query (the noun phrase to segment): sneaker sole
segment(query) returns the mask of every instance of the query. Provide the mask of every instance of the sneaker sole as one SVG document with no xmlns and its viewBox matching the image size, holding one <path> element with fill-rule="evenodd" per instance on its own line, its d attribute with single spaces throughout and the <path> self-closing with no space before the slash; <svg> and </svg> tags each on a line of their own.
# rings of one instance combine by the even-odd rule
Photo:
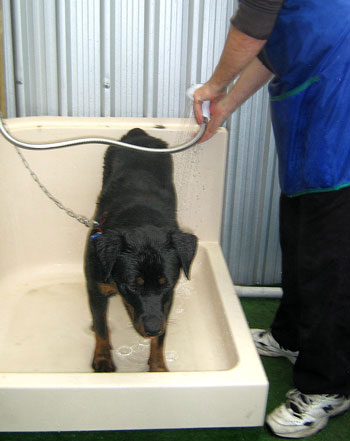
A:
<svg viewBox="0 0 350 441">
<path fill-rule="evenodd" d="M 277 430 L 279 429 L 274 429 L 273 426 L 273 422 L 270 422 L 266 421 L 266 424 L 270 431 L 275 435 L 283 438 L 298 439 L 313 436 L 327 426 L 329 418 L 329 416 L 325 417 L 316 424 L 315 424 L 311 427 L 297 432 L 289 433 L 282 433 Z M 300 427 L 304 427 L 302 426 L 297 426 Z"/>
<path fill-rule="evenodd" d="M 350 407 L 350 403 L 346 401 L 343 405 L 336 409 L 331 414 L 331 412 L 323 418 L 317 423 L 316 423 L 311 427 L 297 432 L 291 433 L 283 433 L 279 432 L 277 428 L 273 429 L 274 422 L 271 418 L 269 422 L 269 417 L 267 417 L 266 424 L 269 429 L 273 434 L 283 438 L 287 438 L 296 439 L 313 436 L 327 426 L 329 419 L 333 417 L 339 416 L 345 413 Z M 297 427 L 303 427 L 302 425 Z"/>
<path fill-rule="evenodd" d="M 273 358 L 287 358 L 294 366 L 295 362 L 296 364 L 297 356 L 288 355 L 277 353 L 271 352 L 262 348 L 256 347 L 257 351 L 259 355 L 268 357 Z"/>
</svg>

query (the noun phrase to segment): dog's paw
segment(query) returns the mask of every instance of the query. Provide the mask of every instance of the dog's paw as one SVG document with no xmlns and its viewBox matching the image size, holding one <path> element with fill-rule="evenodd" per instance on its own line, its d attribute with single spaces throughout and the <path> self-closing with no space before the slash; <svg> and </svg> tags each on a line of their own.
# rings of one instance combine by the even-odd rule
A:
<svg viewBox="0 0 350 441">
<path fill-rule="evenodd" d="M 163 364 L 149 363 L 149 372 L 169 372 L 169 371 L 165 364 Z"/>
<path fill-rule="evenodd" d="M 107 356 L 104 354 L 102 355 L 95 355 L 94 359 L 93 360 L 92 367 L 96 373 L 109 372 L 114 372 L 116 371 L 116 367 L 113 361 L 111 355 Z"/>
</svg>

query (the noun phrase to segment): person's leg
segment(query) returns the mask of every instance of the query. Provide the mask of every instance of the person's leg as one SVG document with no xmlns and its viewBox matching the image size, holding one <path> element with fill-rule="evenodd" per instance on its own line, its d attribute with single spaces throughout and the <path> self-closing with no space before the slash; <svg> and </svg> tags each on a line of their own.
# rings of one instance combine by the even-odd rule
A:
<svg viewBox="0 0 350 441">
<path fill-rule="evenodd" d="M 298 304 L 299 312 L 294 316 L 297 329 L 299 354 L 294 369 L 294 381 L 296 389 L 288 392 L 287 401 L 273 411 L 267 418 L 267 424 L 276 435 L 289 438 L 301 438 L 315 434 L 327 425 L 328 419 L 344 412 L 350 408 L 350 327 L 349 323 L 350 309 L 350 188 L 334 192 L 306 195 L 299 198 L 299 228 L 297 266 L 296 276 L 298 292 Z M 283 321 L 279 321 L 280 328 L 283 332 Z M 294 303 L 291 310 L 296 311 Z M 288 314 L 284 312 L 283 316 L 288 318 Z"/>
<path fill-rule="evenodd" d="M 270 330 L 254 329 L 251 330 L 253 339 L 258 352 L 261 355 L 271 357 L 286 357 L 294 364 L 298 355 L 298 331 L 297 323 L 300 314 L 299 309 L 298 279 L 297 273 L 299 238 L 299 212 L 300 198 L 290 198 L 282 194 L 280 200 L 280 243 L 282 251 L 282 285 L 283 295 L 279 307 Z"/>
<path fill-rule="evenodd" d="M 272 335 L 283 348 L 295 351 L 299 351 L 298 338 L 298 329 L 297 324 L 300 314 L 300 304 L 298 286 L 298 277 L 297 273 L 298 263 L 300 225 L 299 227 L 300 198 L 290 198 L 282 194 L 280 200 L 280 242 L 282 253 L 282 285 L 283 295 L 278 309 L 271 327 L 271 331 Z"/>
<path fill-rule="evenodd" d="M 301 222 L 299 244 L 298 269 L 298 284 L 300 307 L 300 315 L 298 320 L 299 350 L 299 356 L 294 368 L 294 381 L 297 388 L 304 393 L 311 394 L 350 394 L 350 231 L 350 188 L 337 191 L 301 196 Z"/>
</svg>

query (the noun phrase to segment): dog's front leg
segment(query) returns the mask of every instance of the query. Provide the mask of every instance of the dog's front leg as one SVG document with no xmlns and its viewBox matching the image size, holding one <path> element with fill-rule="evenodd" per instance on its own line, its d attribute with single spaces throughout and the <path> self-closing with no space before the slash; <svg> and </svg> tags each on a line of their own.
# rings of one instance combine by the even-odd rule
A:
<svg viewBox="0 0 350 441">
<path fill-rule="evenodd" d="M 167 372 L 168 370 L 165 363 L 164 354 L 164 344 L 165 334 L 162 335 L 151 340 L 151 350 L 149 359 L 148 363 L 150 368 L 150 372 Z"/>
<path fill-rule="evenodd" d="M 108 299 L 101 297 L 90 296 L 90 306 L 93 318 L 93 328 L 95 335 L 96 343 L 92 366 L 95 372 L 112 372 L 116 371 L 116 367 L 113 361 L 111 351 L 112 347 L 110 343 L 108 326 L 106 317 L 107 313 Z"/>
</svg>

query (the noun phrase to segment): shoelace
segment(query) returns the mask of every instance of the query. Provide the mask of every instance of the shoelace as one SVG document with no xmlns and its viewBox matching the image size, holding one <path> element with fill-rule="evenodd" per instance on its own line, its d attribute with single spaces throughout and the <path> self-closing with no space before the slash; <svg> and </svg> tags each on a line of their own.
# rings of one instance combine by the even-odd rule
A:
<svg viewBox="0 0 350 441">
<path fill-rule="evenodd" d="M 267 344 L 261 341 L 257 343 L 261 344 L 260 345 L 265 347 L 269 346 L 282 350 L 286 352 L 290 352 L 289 350 L 278 344 L 271 334 L 267 331 L 263 331 L 259 333 L 259 338 L 267 337 L 268 341 L 268 343 Z"/>
<path fill-rule="evenodd" d="M 289 400 L 287 403 L 287 407 L 291 409 L 293 413 L 296 417 L 301 418 L 302 414 L 305 413 L 308 407 L 313 404 L 314 400 L 298 391 L 292 391 L 289 396 Z"/>
<path fill-rule="evenodd" d="M 291 409 L 294 415 L 299 418 L 302 418 L 302 414 L 306 412 L 309 406 L 310 406 L 315 402 L 325 397 L 333 398 L 335 399 L 340 398 L 340 395 L 336 395 L 330 394 L 321 395 L 313 394 L 312 397 L 309 395 L 305 395 L 299 391 L 295 390 L 290 393 L 288 397 L 289 400 L 286 406 Z M 324 408 L 324 411 L 330 410 L 334 409 L 330 404 Z"/>
</svg>

